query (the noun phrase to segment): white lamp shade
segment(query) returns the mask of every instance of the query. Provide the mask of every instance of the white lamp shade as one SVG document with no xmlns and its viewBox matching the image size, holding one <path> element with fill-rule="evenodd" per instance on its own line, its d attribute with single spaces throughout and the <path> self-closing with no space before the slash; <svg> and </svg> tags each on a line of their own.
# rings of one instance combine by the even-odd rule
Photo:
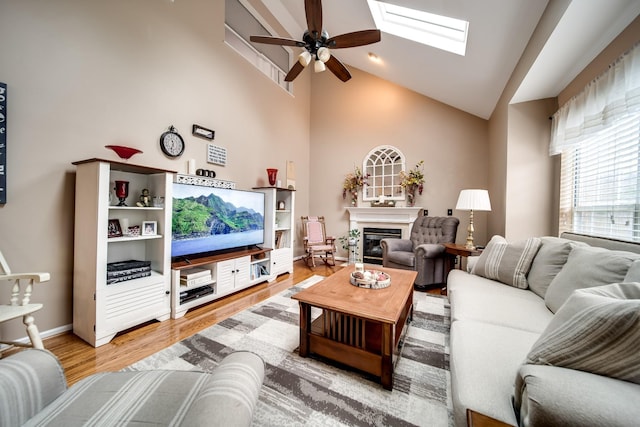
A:
<svg viewBox="0 0 640 427">
<path fill-rule="evenodd" d="M 311 62 L 311 54 L 307 51 L 303 51 L 298 57 L 298 62 L 305 67 Z"/>
<path fill-rule="evenodd" d="M 314 71 L 317 73 L 325 71 L 326 67 L 324 63 L 325 62 L 319 61 L 321 60 L 316 60 L 314 66 Z"/>
<path fill-rule="evenodd" d="M 465 189 L 460 192 L 456 207 L 457 210 L 489 211 L 491 211 L 491 206 L 488 191 L 481 189 Z"/>
</svg>

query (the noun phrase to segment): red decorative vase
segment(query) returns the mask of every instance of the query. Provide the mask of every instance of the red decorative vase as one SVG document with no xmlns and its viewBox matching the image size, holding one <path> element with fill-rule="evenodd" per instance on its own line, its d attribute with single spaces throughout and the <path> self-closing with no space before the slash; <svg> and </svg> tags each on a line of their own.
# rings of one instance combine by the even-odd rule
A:
<svg viewBox="0 0 640 427">
<path fill-rule="evenodd" d="M 270 168 L 266 169 L 268 175 L 268 179 L 271 186 L 274 186 L 276 183 L 278 169 L 277 169 Z"/>
<path fill-rule="evenodd" d="M 128 192 L 129 182 L 127 181 L 117 181 L 119 180 L 115 181 L 115 188 L 114 188 L 116 196 L 117 196 L 120 202 L 117 206 L 126 206 L 126 205 L 125 201 L 128 196 Z"/>
</svg>

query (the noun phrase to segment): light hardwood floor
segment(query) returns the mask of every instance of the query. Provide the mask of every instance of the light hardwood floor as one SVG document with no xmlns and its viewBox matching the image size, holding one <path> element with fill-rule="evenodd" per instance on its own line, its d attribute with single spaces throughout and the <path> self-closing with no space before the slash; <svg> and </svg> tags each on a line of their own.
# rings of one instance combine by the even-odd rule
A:
<svg viewBox="0 0 640 427">
<path fill-rule="evenodd" d="M 59 358 L 64 368 L 69 386 L 85 377 L 98 372 L 117 371 L 148 356 L 184 339 L 306 279 L 314 275 L 329 276 L 340 268 L 321 265 L 310 269 L 301 261 L 295 261 L 293 274 L 280 275 L 273 283 L 262 283 L 224 298 L 190 310 L 180 319 L 172 319 L 162 322 L 153 321 L 120 333 L 110 342 L 96 349 L 70 332 L 45 339 L 44 346 Z M 432 292 L 439 294 L 439 288 Z"/>
</svg>

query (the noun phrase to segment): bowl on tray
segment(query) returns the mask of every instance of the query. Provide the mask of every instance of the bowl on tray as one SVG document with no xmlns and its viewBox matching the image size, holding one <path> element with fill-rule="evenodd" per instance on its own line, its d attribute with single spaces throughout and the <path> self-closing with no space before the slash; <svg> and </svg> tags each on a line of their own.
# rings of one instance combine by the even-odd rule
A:
<svg viewBox="0 0 640 427">
<path fill-rule="evenodd" d="M 364 288 L 375 289 L 381 289 L 390 286 L 391 281 L 389 275 L 383 271 L 375 270 L 365 270 L 363 271 L 354 271 L 350 277 L 350 283 L 355 286 Z"/>
</svg>

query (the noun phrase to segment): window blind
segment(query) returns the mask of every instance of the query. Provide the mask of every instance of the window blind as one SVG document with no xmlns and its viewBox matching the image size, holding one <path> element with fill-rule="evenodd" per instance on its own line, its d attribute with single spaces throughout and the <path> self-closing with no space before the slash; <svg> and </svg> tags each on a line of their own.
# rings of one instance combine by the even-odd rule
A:
<svg viewBox="0 0 640 427">
<path fill-rule="evenodd" d="M 630 241 L 640 242 L 640 185 L 639 181 L 640 133 L 640 113 L 635 112 L 613 122 L 583 140 L 562 153 L 559 224 L 560 232 L 567 231 L 583 234 L 607 237 Z"/>
</svg>

